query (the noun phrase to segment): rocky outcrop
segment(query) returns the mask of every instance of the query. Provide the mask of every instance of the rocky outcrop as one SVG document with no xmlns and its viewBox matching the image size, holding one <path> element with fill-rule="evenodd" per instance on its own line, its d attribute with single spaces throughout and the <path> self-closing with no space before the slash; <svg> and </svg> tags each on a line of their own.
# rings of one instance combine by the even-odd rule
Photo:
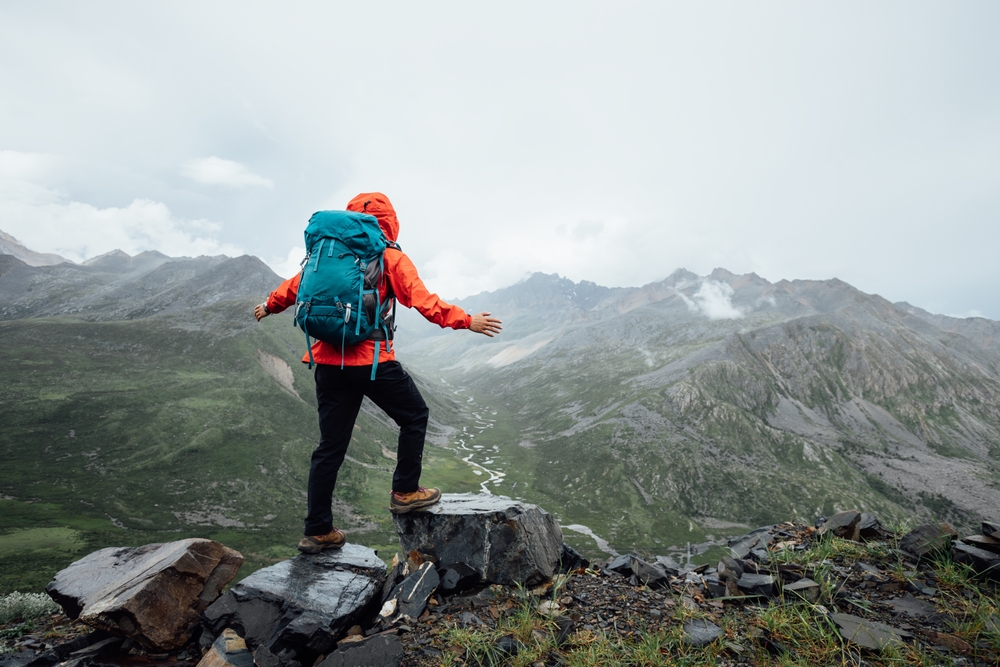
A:
<svg viewBox="0 0 1000 667">
<path fill-rule="evenodd" d="M 238 631 L 255 655 L 267 655 L 283 665 L 298 663 L 310 665 L 317 656 L 327 652 L 350 627 L 371 618 L 376 613 L 387 568 L 372 549 L 354 544 L 348 544 L 339 550 L 331 550 L 315 555 L 302 555 L 257 571 L 233 587 L 204 612 L 202 645 L 207 646 L 228 627 Z"/>
<path fill-rule="evenodd" d="M 254 660 L 244 640 L 234 630 L 227 628 L 216 640 L 208 651 L 198 663 L 196 667 L 254 667 Z"/>
<path fill-rule="evenodd" d="M 439 569 L 471 570 L 477 574 L 480 581 L 506 585 L 535 585 L 552 577 L 558 571 L 563 542 L 561 529 L 553 517 L 539 507 L 505 497 L 468 494 L 444 494 L 440 502 L 425 510 L 394 516 L 394 522 L 404 552 L 416 551 L 425 554 L 436 562 Z"/>
<path fill-rule="evenodd" d="M 198 625 L 200 614 L 216 599 L 223 587 L 233 579 L 243 561 L 240 553 L 214 541 L 202 539 L 188 539 L 162 544 L 152 544 L 140 547 L 110 548 L 94 552 L 59 572 L 45 590 L 62 607 L 67 615 L 90 626 L 132 639 L 150 648 L 164 650 L 179 648 L 187 643 Z"/>
</svg>

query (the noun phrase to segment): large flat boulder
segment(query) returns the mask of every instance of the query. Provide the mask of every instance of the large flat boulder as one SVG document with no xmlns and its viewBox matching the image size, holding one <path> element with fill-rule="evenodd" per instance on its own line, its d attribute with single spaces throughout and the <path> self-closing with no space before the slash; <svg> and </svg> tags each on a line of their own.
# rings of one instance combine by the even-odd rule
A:
<svg viewBox="0 0 1000 667">
<path fill-rule="evenodd" d="M 316 555 L 301 555 L 257 571 L 230 589 L 204 612 L 202 644 L 207 646 L 228 627 L 236 630 L 256 655 L 262 647 L 282 664 L 291 664 L 293 660 L 309 665 L 319 654 L 328 652 L 351 626 L 367 621 L 377 612 L 387 568 L 373 550 L 357 544 L 348 544 L 339 550 L 329 550 Z"/>
<path fill-rule="evenodd" d="M 198 625 L 200 615 L 218 596 L 223 587 L 233 579 L 244 559 L 240 553 L 212 540 L 186 539 L 174 542 L 137 547 L 107 548 L 92 553 L 59 572 L 45 590 L 64 610 L 67 615 L 90 626 L 130 638 L 152 649 L 166 651 L 186 645 Z"/>
<path fill-rule="evenodd" d="M 439 569 L 458 569 L 465 566 L 476 572 L 482 581 L 506 585 L 534 585 L 550 579 L 558 569 L 563 540 L 561 529 L 554 518 L 539 507 L 502 496 L 467 494 L 444 494 L 440 502 L 424 510 L 395 515 L 394 521 L 404 552 L 416 551 L 434 558 Z"/>
</svg>

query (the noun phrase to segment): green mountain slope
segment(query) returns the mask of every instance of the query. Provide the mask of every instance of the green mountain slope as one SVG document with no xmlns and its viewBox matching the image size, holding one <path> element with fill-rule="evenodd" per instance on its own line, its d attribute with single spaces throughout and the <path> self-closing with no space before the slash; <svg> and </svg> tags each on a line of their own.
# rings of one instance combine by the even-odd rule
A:
<svg viewBox="0 0 1000 667">
<path fill-rule="evenodd" d="M 39 586 L 74 556 L 90 548 L 201 536 L 223 540 L 249 557 L 242 574 L 292 554 L 301 531 L 310 453 L 318 439 L 312 377 L 300 360 L 305 341 L 284 314 L 255 323 L 250 313 L 260 294 L 280 280 L 255 258 L 198 258 L 104 271 L 95 266 L 30 267 L 8 261 L 0 280 L 0 343 L 5 358 L 0 367 L 0 459 L 4 460 L 0 492 L 7 498 L 0 522 L 0 587 Z M 395 430 L 374 407 L 366 405 L 337 488 L 338 519 L 357 541 L 392 546 L 396 541 L 387 510 L 392 462 L 384 452 L 395 450 Z M 477 488 L 471 470 L 455 458 L 428 455 L 427 472 L 461 491 Z M 436 413 L 449 409 L 437 400 Z M 27 311 L 43 317 L 18 317 Z"/>
<path fill-rule="evenodd" d="M 490 310 L 505 317 L 505 335 L 493 341 L 447 340 L 415 328 L 419 341 L 403 349 L 426 377 L 440 376 L 495 406 L 498 418 L 476 441 L 490 457 L 489 467 L 507 474 L 495 488 L 556 509 L 563 524 L 583 524 L 622 551 L 636 546 L 656 551 L 668 544 L 705 539 L 736 528 L 789 519 L 807 520 L 848 507 L 862 507 L 892 519 L 917 514 L 965 524 L 1000 512 L 1000 358 L 996 347 L 1000 325 L 987 321 L 940 318 L 860 292 L 840 281 L 769 282 L 720 270 L 705 279 L 680 270 L 664 282 L 630 290 L 604 290 L 540 274 L 510 288 L 463 301 L 470 310 Z"/>
</svg>

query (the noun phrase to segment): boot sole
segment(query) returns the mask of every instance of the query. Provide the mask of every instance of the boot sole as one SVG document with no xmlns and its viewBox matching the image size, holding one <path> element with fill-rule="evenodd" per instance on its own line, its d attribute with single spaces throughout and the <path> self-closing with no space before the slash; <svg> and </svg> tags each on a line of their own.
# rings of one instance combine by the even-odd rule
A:
<svg viewBox="0 0 1000 667">
<path fill-rule="evenodd" d="M 419 501 L 409 504 L 403 506 L 393 505 L 390 506 L 390 512 L 394 514 L 404 514 L 416 509 L 422 509 L 436 504 L 440 501 L 440 497 L 431 501 Z"/>
<path fill-rule="evenodd" d="M 302 553 L 312 555 L 319 553 L 325 550 L 340 549 L 346 544 L 346 540 L 344 543 L 335 545 L 332 544 L 328 545 L 320 545 L 304 547 L 300 545 L 297 545 L 297 549 Z"/>
</svg>

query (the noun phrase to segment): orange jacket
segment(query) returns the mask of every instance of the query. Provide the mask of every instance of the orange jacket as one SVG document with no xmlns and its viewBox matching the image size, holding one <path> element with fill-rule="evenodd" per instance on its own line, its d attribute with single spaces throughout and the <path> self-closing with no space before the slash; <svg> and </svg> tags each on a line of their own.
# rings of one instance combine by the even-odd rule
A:
<svg viewBox="0 0 1000 667">
<path fill-rule="evenodd" d="M 384 254 L 384 275 L 391 286 L 395 297 L 402 306 L 415 308 L 428 320 L 442 327 L 465 329 L 471 325 L 471 316 L 458 306 L 449 304 L 427 290 L 411 260 L 403 252 L 389 247 Z M 345 349 L 342 358 L 340 346 L 316 340 L 311 347 L 315 363 L 352 366 L 370 366 L 373 362 L 376 341 L 369 340 Z M 380 193 L 362 193 L 350 201 L 346 210 L 367 213 L 376 217 L 382 230 L 390 241 L 395 241 L 398 235 L 399 225 L 394 209 L 386 196 Z M 270 294 L 266 302 L 267 309 L 273 313 L 278 313 L 295 304 L 300 278 L 298 274 L 284 282 Z M 379 342 L 384 346 L 379 355 L 379 362 L 394 360 L 394 350 L 384 342 Z M 380 290 L 383 300 L 389 291 L 384 281 Z M 301 360 L 308 363 L 308 353 Z"/>
</svg>

